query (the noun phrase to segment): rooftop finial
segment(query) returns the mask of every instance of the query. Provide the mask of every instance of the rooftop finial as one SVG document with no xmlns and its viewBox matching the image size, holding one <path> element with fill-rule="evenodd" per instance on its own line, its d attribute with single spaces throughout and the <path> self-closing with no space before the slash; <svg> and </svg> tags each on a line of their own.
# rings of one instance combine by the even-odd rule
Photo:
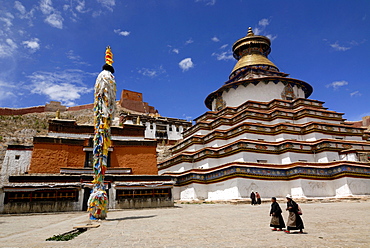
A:
<svg viewBox="0 0 370 248">
<path fill-rule="evenodd" d="M 113 63 L 113 54 L 112 54 L 110 46 L 107 46 L 105 54 L 106 54 L 105 56 L 105 60 L 106 64 L 110 65 L 111 67 Z"/>
<path fill-rule="evenodd" d="M 251 27 L 249 27 L 248 30 L 247 36 L 254 36 L 254 35 L 253 31 Z"/>
</svg>

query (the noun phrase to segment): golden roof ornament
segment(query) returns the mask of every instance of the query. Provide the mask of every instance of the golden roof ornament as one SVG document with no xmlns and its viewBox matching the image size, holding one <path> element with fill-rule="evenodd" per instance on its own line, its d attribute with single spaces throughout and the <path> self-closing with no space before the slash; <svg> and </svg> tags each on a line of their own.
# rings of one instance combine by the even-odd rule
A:
<svg viewBox="0 0 370 248">
<path fill-rule="evenodd" d="M 254 36 L 254 35 L 253 31 L 251 27 L 249 27 L 248 30 L 247 36 Z"/>
</svg>

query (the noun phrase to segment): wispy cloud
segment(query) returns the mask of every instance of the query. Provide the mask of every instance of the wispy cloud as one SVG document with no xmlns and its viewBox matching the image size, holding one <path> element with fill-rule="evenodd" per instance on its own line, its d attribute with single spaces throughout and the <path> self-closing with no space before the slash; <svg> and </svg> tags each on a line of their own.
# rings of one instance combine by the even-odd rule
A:
<svg viewBox="0 0 370 248">
<path fill-rule="evenodd" d="M 187 58 L 183 59 L 183 60 L 179 62 L 179 66 L 183 71 L 183 72 L 188 70 L 194 67 L 194 63 L 193 63 L 191 58 Z"/>
<path fill-rule="evenodd" d="M 12 39 L 8 38 L 4 40 L 6 41 L 1 41 L 0 39 L 0 58 L 10 57 L 13 56 L 13 55 L 16 50 L 18 46 L 17 45 Z"/>
<path fill-rule="evenodd" d="M 194 42 L 192 38 L 188 39 L 185 43 L 186 44 L 190 44 Z"/>
<path fill-rule="evenodd" d="M 40 49 L 39 39 L 38 38 L 35 38 L 31 39 L 27 41 L 23 41 L 22 43 L 26 48 L 31 49 L 29 50 L 33 53 L 37 51 L 39 49 Z"/>
<path fill-rule="evenodd" d="M 115 0 L 97 0 L 102 6 L 103 7 L 113 12 L 113 8 L 115 5 Z"/>
<path fill-rule="evenodd" d="M 265 27 L 270 24 L 270 21 L 266 18 L 262 19 L 261 19 L 258 24 L 260 26 Z"/>
<path fill-rule="evenodd" d="M 330 88 L 331 87 L 336 90 L 343 86 L 348 85 L 348 82 L 343 80 L 344 81 L 336 81 L 326 85 L 327 88 Z"/>
<path fill-rule="evenodd" d="M 15 1 L 14 4 L 14 8 L 19 12 L 17 16 L 19 16 L 20 19 L 27 19 L 31 22 L 28 23 L 32 26 L 32 19 L 34 15 L 35 9 L 36 8 L 33 8 L 28 12 L 21 2 L 17 1 Z"/>
<path fill-rule="evenodd" d="M 82 94 L 91 93 L 93 89 L 86 86 L 83 82 L 86 77 L 91 77 L 97 75 L 94 73 L 88 73 L 81 70 L 63 70 L 65 71 L 49 72 L 38 71 L 27 77 L 31 80 L 31 85 L 27 87 L 33 94 L 46 95 L 50 100 L 54 100 L 62 102 L 62 104 L 69 106 L 75 105 L 75 101 L 79 99 Z"/>
<path fill-rule="evenodd" d="M 75 64 L 84 65 L 90 66 L 90 64 L 86 62 L 82 61 L 82 60 L 81 56 L 74 54 L 76 53 L 72 50 L 69 50 L 66 54 L 68 59 L 73 60 L 71 61 Z"/>
<path fill-rule="evenodd" d="M 271 21 L 268 19 L 266 18 L 264 18 L 259 21 L 257 26 L 253 29 L 254 34 L 257 35 L 263 35 L 267 37 L 272 41 L 276 39 L 279 36 L 275 35 L 269 34 L 265 32 L 266 27 L 270 24 Z"/>
<path fill-rule="evenodd" d="M 348 47 L 339 45 L 338 41 L 337 41 L 334 43 L 329 45 L 335 50 L 338 51 L 346 51 L 352 48 L 350 47 Z"/>
<path fill-rule="evenodd" d="M 166 71 L 163 67 L 162 65 L 157 68 L 150 69 L 148 68 L 143 68 L 139 70 L 138 69 L 138 74 L 139 73 L 145 76 L 153 78 L 159 76 L 161 74 L 167 73 L 166 72 Z"/>
<path fill-rule="evenodd" d="M 3 30 L 7 31 L 11 31 L 10 30 L 13 25 L 13 21 L 14 17 L 11 13 L 7 12 L 5 13 L 1 16 L 0 17 L 0 23 L 3 22 Z"/>
<path fill-rule="evenodd" d="M 63 22 L 64 20 L 62 16 L 61 17 L 61 12 L 57 11 L 52 5 L 52 1 L 50 0 L 41 0 L 39 6 L 41 11 L 46 17 L 44 21 L 51 26 L 59 29 L 63 29 Z"/>
<path fill-rule="evenodd" d="M 179 54 L 179 49 L 175 48 L 171 50 L 173 51 L 171 52 L 177 53 L 175 54 Z"/>
<path fill-rule="evenodd" d="M 219 42 L 220 40 L 215 36 L 210 39 L 215 42 Z"/>
<path fill-rule="evenodd" d="M 215 5 L 216 1 L 217 0 L 195 0 L 195 2 L 202 2 L 206 4 L 207 6 L 211 6 Z"/>
<path fill-rule="evenodd" d="M 114 29 L 114 33 L 115 33 L 121 36 L 129 36 L 131 32 L 127 31 L 123 31 L 120 29 Z"/>
<path fill-rule="evenodd" d="M 226 52 L 216 53 L 212 53 L 212 56 L 216 56 L 216 59 L 219 60 L 231 60 L 233 59 L 233 55 L 231 51 L 224 51 Z"/>
<path fill-rule="evenodd" d="M 351 97 L 356 96 L 361 96 L 362 95 L 359 91 L 355 91 L 351 93 L 350 94 Z"/>
</svg>

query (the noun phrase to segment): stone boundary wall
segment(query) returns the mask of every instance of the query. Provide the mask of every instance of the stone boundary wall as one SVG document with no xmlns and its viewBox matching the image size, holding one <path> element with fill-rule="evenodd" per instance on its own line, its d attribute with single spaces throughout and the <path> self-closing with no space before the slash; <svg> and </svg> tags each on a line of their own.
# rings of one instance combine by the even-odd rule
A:
<svg viewBox="0 0 370 248">
<path fill-rule="evenodd" d="M 94 105 L 93 103 L 89 104 L 81 105 L 77 106 L 69 107 L 68 106 L 67 111 L 76 111 L 86 109 L 93 109 Z"/>
<path fill-rule="evenodd" d="M 22 115 L 30 113 L 40 113 L 45 112 L 45 106 L 36 106 L 38 107 L 21 108 L 17 109 L 9 108 L 0 108 L 0 115 Z"/>
</svg>

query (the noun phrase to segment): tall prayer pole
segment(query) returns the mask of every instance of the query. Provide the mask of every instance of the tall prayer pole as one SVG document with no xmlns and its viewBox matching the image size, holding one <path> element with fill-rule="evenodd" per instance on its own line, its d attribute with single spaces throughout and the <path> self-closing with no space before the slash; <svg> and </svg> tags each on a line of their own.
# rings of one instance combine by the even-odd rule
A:
<svg viewBox="0 0 370 248">
<path fill-rule="evenodd" d="M 106 64 L 103 66 L 103 70 L 98 76 L 95 83 L 94 104 L 94 126 L 93 169 L 94 173 L 93 188 L 88 201 L 88 208 L 90 219 L 96 220 L 97 219 L 105 219 L 107 215 L 108 199 L 104 182 L 105 172 L 107 167 L 108 155 L 108 149 L 111 144 L 111 135 L 110 128 L 116 105 L 116 83 L 113 74 L 115 69 L 112 67 L 113 61 L 113 55 L 109 46 L 107 46 L 105 54 L 105 60 Z"/>
</svg>

